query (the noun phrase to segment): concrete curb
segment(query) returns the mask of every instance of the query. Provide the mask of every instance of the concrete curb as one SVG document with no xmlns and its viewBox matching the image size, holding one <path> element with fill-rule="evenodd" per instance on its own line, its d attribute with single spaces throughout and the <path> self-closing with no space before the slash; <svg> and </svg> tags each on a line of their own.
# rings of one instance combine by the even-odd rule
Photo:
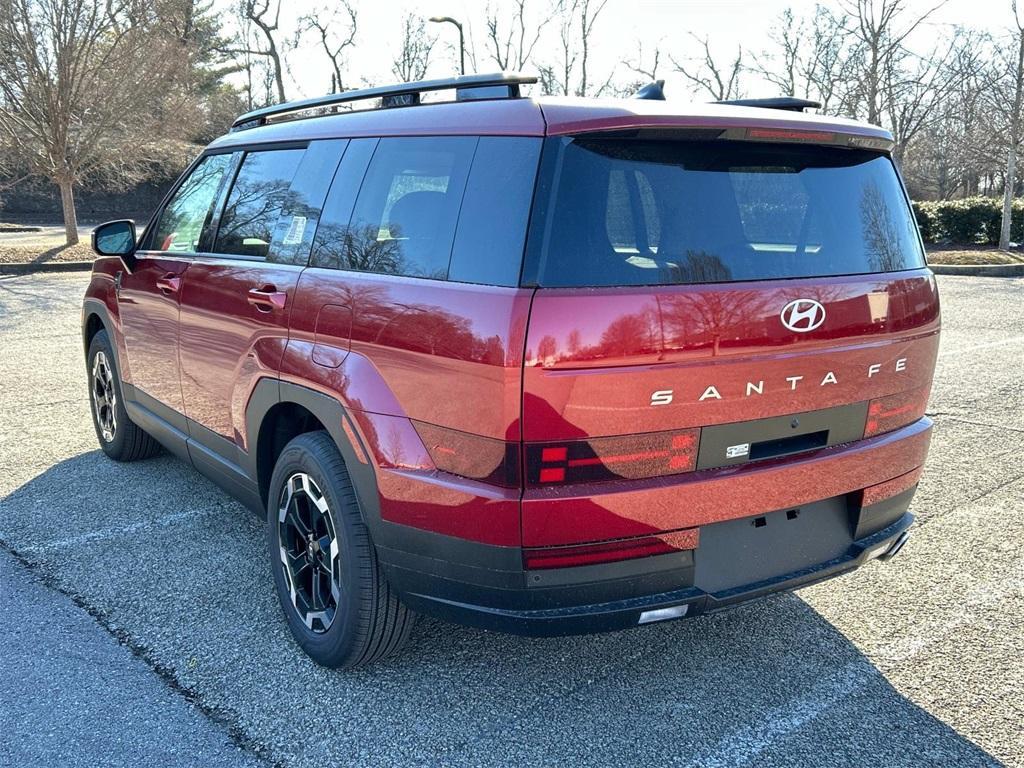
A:
<svg viewBox="0 0 1024 768">
<path fill-rule="evenodd" d="M 951 265 L 929 264 L 929 267 L 934 274 L 945 275 L 1000 277 L 1024 277 L 1024 263 L 1017 264 L 979 265 Z"/>
<path fill-rule="evenodd" d="M 20 263 L 0 263 L 0 274 L 15 275 L 21 275 L 44 272 L 64 272 L 87 271 L 92 270 L 93 262 L 75 261 L 66 262 Z"/>
</svg>

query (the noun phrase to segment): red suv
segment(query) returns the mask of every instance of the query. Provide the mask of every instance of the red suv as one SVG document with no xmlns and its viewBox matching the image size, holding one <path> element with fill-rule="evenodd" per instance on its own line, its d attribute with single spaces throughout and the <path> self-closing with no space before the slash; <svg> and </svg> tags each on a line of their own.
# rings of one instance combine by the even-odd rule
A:
<svg viewBox="0 0 1024 768">
<path fill-rule="evenodd" d="M 924 415 L 939 341 L 939 301 L 885 130 L 800 112 L 808 103 L 787 99 L 688 107 L 653 98 L 610 100 L 520 98 L 524 76 L 471 76 L 351 92 L 244 114 L 188 168 L 138 239 L 130 222 L 110 222 L 93 233 L 97 259 L 82 311 L 93 411 L 100 446 L 115 460 L 143 459 L 163 445 L 266 518 L 271 568 L 287 621 L 299 644 L 320 664 L 352 667 L 397 650 L 409 633 L 414 611 L 501 631 L 542 635 L 618 629 L 716 610 L 767 593 L 802 586 L 896 554 L 907 538 L 911 503 L 930 441 L 931 421 Z"/>
</svg>

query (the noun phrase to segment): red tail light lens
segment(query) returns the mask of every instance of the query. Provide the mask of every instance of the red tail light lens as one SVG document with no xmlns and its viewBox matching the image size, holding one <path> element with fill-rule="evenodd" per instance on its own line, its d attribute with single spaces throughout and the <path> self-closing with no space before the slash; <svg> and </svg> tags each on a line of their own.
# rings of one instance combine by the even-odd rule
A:
<svg viewBox="0 0 1024 768">
<path fill-rule="evenodd" d="M 915 422 L 924 416 L 931 388 L 926 386 L 870 401 L 864 435 L 868 437 L 891 431 Z"/>
<path fill-rule="evenodd" d="M 435 465 L 440 470 L 463 477 L 511 488 L 519 486 L 520 478 L 519 443 L 510 443 L 424 423 L 413 421 L 413 425 Z"/>
<path fill-rule="evenodd" d="M 544 486 L 555 484 L 616 479 L 640 479 L 689 472 L 695 468 L 700 429 L 686 430 L 592 439 L 588 441 L 574 441 L 561 444 L 527 444 L 526 450 L 528 484 Z"/>
<path fill-rule="evenodd" d="M 656 535 L 602 542 L 594 544 L 524 549 L 524 566 L 529 570 L 571 567 L 619 561 L 695 549 L 699 541 L 699 529 L 691 528 Z"/>
</svg>

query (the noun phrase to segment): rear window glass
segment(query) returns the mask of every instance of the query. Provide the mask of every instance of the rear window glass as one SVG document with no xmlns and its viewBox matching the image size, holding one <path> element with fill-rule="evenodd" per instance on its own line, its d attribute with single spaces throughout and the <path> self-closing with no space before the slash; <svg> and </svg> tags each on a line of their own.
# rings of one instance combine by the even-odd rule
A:
<svg viewBox="0 0 1024 768">
<path fill-rule="evenodd" d="M 913 219 L 891 161 L 878 153 L 840 148 L 746 143 L 578 139 L 561 144 L 559 162 L 548 165 L 552 177 L 541 244 L 526 272 L 540 285 L 554 287 L 705 283 L 885 272 L 922 267 L 924 262 Z"/>
</svg>

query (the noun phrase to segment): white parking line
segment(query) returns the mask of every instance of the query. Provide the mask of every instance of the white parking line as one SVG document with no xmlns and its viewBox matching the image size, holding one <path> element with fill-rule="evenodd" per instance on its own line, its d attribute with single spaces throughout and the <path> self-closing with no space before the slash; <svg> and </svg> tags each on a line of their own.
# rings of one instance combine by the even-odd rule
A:
<svg viewBox="0 0 1024 768">
<path fill-rule="evenodd" d="M 733 766 L 749 764 L 770 747 L 819 717 L 830 707 L 843 700 L 877 675 L 885 674 L 865 657 L 852 661 L 796 698 L 763 714 L 758 720 L 730 733 L 706 753 L 691 759 L 691 766 Z M 923 629 L 914 635 L 893 641 L 871 656 L 876 660 L 887 662 L 884 666 L 892 666 L 914 658 L 928 647 L 946 638 L 957 629 L 976 620 L 975 610 L 992 605 L 1016 592 L 1024 592 L 1024 560 L 1020 560 L 1012 571 L 997 581 L 979 583 L 968 592 L 964 600 L 965 610 L 939 625 Z"/>
<path fill-rule="evenodd" d="M 938 357 L 945 357 L 951 355 L 959 355 L 985 349 L 1008 345 L 1017 344 L 1024 342 L 1024 336 L 1017 336 L 997 341 L 963 347 L 947 348 L 940 351 Z"/>
<path fill-rule="evenodd" d="M 46 541 L 31 545 L 18 547 L 19 552 L 26 553 L 33 553 L 50 551 L 79 546 L 93 542 L 106 540 L 142 531 L 170 526 L 189 520 L 207 515 L 213 514 L 218 510 L 204 509 L 193 509 L 167 515 L 151 520 L 142 520 L 114 528 L 101 529 L 66 538 Z"/>
</svg>

